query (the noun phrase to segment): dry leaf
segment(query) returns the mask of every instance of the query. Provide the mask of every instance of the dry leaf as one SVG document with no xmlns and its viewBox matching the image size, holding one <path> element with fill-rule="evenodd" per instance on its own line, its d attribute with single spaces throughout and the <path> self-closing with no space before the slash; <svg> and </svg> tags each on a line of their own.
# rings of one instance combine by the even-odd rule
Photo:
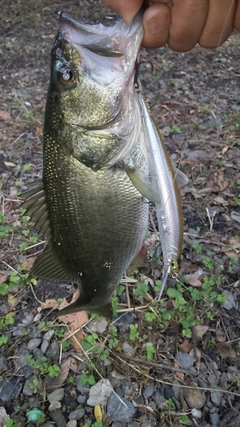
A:
<svg viewBox="0 0 240 427">
<path fill-rule="evenodd" d="M 184 353 L 189 353 L 191 349 L 191 345 L 187 339 L 186 339 L 180 344 L 179 345 L 179 349 Z"/>
<path fill-rule="evenodd" d="M 32 257 L 26 258 L 22 264 L 22 265 L 24 269 L 24 270 L 29 271 L 30 271 L 31 268 L 37 257 L 38 256 L 34 256 Z"/>
<path fill-rule="evenodd" d="M 0 285 L 6 281 L 8 279 L 9 275 L 7 274 L 1 274 L 0 277 Z"/>
<path fill-rule="evenodd" d="M 176 372 L 175 374 L 175 378 L 180 381 L 183 382 L 184 380 L 184 374 L 181 372 Z M 180 366 L 177 361 L 174 361 L 174 365 L 173 363 L 174 368 L 175 368 L 179 369 L 180 367 Z"/>
<path fill-rule="evenodd" d="M 68 325 L 68 330 L 65 335 L 65 337 L 67 337 L 73 333 L 75 334 L 71 337 L 72 345 L 76 351 L 81 352 L 82 352 L 81 346 L 79 344 L 84 338 L 84 336 L 81 328 L 84 324 L 88 322 L 88 315 L 86 311 L 80 311 L 78 312 L 60 316 L 62 315 L 59 314 L 58 318 L 60 319 L 61 323 L 64 323 Z M 79 295 L 79 291 L 76 291 L 73 295 L 70 305 L 71 304 L 77 299 Z M 60 310 L 68 306 L 70 304 L 68 303 L 67 303 L 66 299 L 64 299 L 60 306 Z"/>
<path fill-rule="evenodd" d="M 41 308 L 42 310 L 47 309 L 57 309 L 59 305 L 59 303 L 54 299 L 47 299 L 46 301 L 41 303 Z"/>
<path fill-rule="evenodd" d="M 11 120 L 11 116 L 9 112 L 7 111 L 1 110 L 0 113 L 0 119 L 7 120 Z"/>
<path fill-rule="evenodd" d="M 17 165 L 15 163 L 8 161 L 4 161 L 4 164 L 8 167 L 14 167 Z"/>
<path fill-rule="evenodd" d="M 205 325 L 197 325 L 193 328 L 195 329 L 195 333 L 199 336 L 197 337 L 201 336 L 201 337 L 208 331 L 209 327 Z"/>
<path fill-rule="evenodd" d="M 182 274 L 187 271 L 190 272 L 195 272 L 198 268 L 199 267 L 195 264 L 190 263 L 192 262 L 186 261 L 182 261 L 180 265 L 180 267 L 179 274 L 183 275 Z"/>
<path fill-rule="evenodd" d="M 62 385 L 67 378 L 69 373 L 69 370 L 72 369 L 73 363 L 77 363 L 76 362 L 74 358 L 70 357 L 63 362 L 60 368 L 60 371 L 57 377 L 56 377 L 52 380 L 51 385 L 53 387 L 58 387 Z"/>
<path fill-rule="evenodd" d="M 186 279 L 186 276 L 184 276 L 188 284 L 192 286 L 193 287 L 200 287 L 202 286 L 202 282 L 197 278 L 195 277 L 191 277 Z"/>
<path fill-rule="evenodd" d="M 43 127 L 41 126 L 36 126 L 36 133 L 37 135 L 43 132 Z"/>
<path fill-rule="evenodd" d="M 227 146 L 226 146 L 222 149 L 222 153 L 223 155 L 228 151 L 229 147 Z"/>
<path fill-rule="evenodd" d="M 231 344 L 224 342 L 219 342 L 215 345 L 217 345 L 218 350 L 221 357 L 226 358 L 235 359 L 237 355 L 236 354 L 235 350 L 232 348 Z"/>
<path fill-rule="evenodd" d="M 216 331 L 216 341 L 221 342 L 225 342 L 226 340 L 226 336 L 222 330 L 218 329 Z"/>
<path fill-rule="evenodd" d="M 94 410 L 94 414 L 96 421 L 100 423 L 101 421 L 102 423 L 102 412 L 101 408 L 99 404 L 97 404 L 96 406 L 95 404 Z"/>
</svg>

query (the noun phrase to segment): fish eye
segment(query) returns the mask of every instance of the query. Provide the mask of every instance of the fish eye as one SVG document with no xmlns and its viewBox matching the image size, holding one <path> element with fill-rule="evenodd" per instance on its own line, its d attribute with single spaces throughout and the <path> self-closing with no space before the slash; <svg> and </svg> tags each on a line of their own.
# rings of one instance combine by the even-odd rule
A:
<svg viewBox="0 0 240 427">
<path fill-rule="evenodd" d="M 173 271 L 174 271 L 178 270 L 178 266 L 179 268 L 178 263 L 177 261 L 171 261 L 170 265 Z"/>
<path fill-rule="evenodd" d="M 60 84 L 66 86 L 72 84 L 75 80 L 75 74 L 73 70 L 69 67 L 64 67 L 66 68 L 60 68 L 57 72 L 57 78 Z"/>
</svg>

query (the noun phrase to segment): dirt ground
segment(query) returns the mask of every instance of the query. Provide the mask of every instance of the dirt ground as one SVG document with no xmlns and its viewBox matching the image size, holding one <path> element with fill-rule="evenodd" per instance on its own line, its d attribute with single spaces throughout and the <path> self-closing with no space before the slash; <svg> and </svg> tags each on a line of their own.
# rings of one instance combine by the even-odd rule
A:
<svg viewBox="0 0 240 427">
<path fill-rule="evenodd" d="M 177 380 L 181 386 L 189 386 L 200 377 L 207 377 L 201 371 L 200 364 L 204 362 L 208 369 L 218 373 L 218 382 L 206 382 L 206 390 L 215 387 L 223 393 L 224 398 L 218 403 L 211 401 L 207 392 L 200 419 L 192 417 L 190 405 L 186 396 L 180 402 L 179 406 L 150 409 L 146 401 L 138 410 L 135 420 L 141 426 L 156 425 L 175 426 L 184 424 L 183 414 L 188 414 L 185 425 L 202 426 L 212 425 L 210 414 L 213 406 L 219 416 L 218 426 L 238 425 L 240 400 L 240 334 L 239 312 L 240 294 L 240 141 L 239 135 L 240 120 L 240 37 L 235 33 L 224 45 L 216 50 L 205 50 L 198 47 L 186 54 L 172 52 L 166 47 L 160 49 L 142 50 L 142 57 L 153 64 L 152 75 L 147 66 L 142 70 L 142 81 L 145 93 L 161 130 L 172 159 L 189 178 L 189 184 L 181 190 L 185 224 L 184 244 L 181 275 L 186 277 L 184 288 L 178 288 L 179 295 L 168 295 L 167 309 L 171 318 L 161 319 L 161 327 L 154 317 L 152 324 L 144 324 L 143 317 L 147 312 L 139 310 L 134 315 L 134 323 L 156 348 L 160 336 L 163 344 L 145 366 L 141 342 L 133 338 L 136 360 L 141 356 L 141 363 L 134 364 L 137 371 L 127 364 L 124 374 L 128 380 L 135 376 L 142 387 L 155 380 L 172 384 Z M 4 379 L 18 375 L 18 366 L 13 360 L 16 356 L 16 348 L 24 343 L 11 333 L 16 324 L 20 324 L 27 312 L 37 316 L 38 299 L 43 301 L 50 297 L 56 299 L 71 294 L 71 285 L 57 286 L 49 282 L 31 283 L 31 287 L 18 286 L 18 278 L 10 293 L 9 281 L 13 272 L 25 276 L 34 258 L 42 251 L 44 241 L 39 240 L 32 228 L 20 219 L 19 195 L 29 181 L 40 179 L 42 175 L 42 137 L 44 112 L 49 76 L 50 52 L 58 27 L 57 11 L 67 11 L 76 19 L 86 23 L 111 22 L 112 14 L 98 0 L 62 1 L 10 1 L 2 1 L 0 21 L 0 204 L 0 286 L 4 283 L 8 293 L 0 287 L 0 331 L 9 338 L 8 342 L 1 341 L 2 355 L 9 361 L 10 371 L 0 371 L 0 402 L 10 416 L 20 425 L 26 425 L 25 411 L 33 406 L 32 398 L 23 397 L 20 386 L 18 396 L 7 402 L 1 399 L 1 391 L 5 384 Z M 168 360 L 171 366 L 182 369 L 174 360 L 179 350 L 186 354 L 199 352 L 193 376 L 166 372 L 153 365 Z M 134 276 L 134 280 L 149 284 L 158 280 L 161 274 L 161 266 L 153 266 L 148 263 Z M 145 306 L 147 300 L 141 295 L 135 295 L 131 288 L 129 299 L 137 306 Z M 121 372 L 121 364 L 117 358 L 121 349 L 111 356 L 111 364 L 117 372 Z M 194 306 L 193 313 L 187 312 L 185 305 L 182 309 L 178 297 L 181 293 L 189 305 Z M 6 315 L 11 312 L 16 320 L 14 327 L 6 323 Z M 39 313 L 28 330 L 35 329 L 44 315 Z M 235 369 L 235 378 L 228 379 L 229 367 Z M 228 295 L 229 306 L 225 305 L 221 295 Z M 49 420 L 46 405 L 41 404 L 45 409 L 45 422 Z M 194 292 L 201 292 L 202 297 L 194 300 Z M 24 337 L 26 347 L 30 338 L 27 333 Z M 143 416 L 148 417 L 149 424 L 144 424 Z M 214 368 L 210 367 L 209 361 L 214 362 Z M 20 384 L 27 380 L 23 375 Z M 69 388 L 69 383 L 64 383 L 63 387 Z M 191 285 L 191 293 L 186 287 Z M 36 390 L 35 399 L 39 397 Z"/>
</svg>

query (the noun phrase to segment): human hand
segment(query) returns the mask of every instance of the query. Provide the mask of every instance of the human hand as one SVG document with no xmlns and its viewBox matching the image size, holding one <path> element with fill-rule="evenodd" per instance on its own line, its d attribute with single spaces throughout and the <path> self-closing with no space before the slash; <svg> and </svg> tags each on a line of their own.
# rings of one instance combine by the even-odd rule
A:
<svg viewBox="0 0 240 427">
<path fill-rule="evenodd" d="M 149 1 L 149 6 L 145 11 L 143 16 L 144 36 L 142 46 L 150 48 L 165 46 L 166 42 L 170 48 L 175 51 L 184 52 L 191 50 L 197 43 L 201 46 L 207 48 L 216 48 L 225 42 L 234 29 L 240 32 L 240 0 L 155 0 Z M 103 0 L 104 3 L 120 15 L 129 26 L 136 13 L 142 8 L 143 0 Z"/>
</svg>

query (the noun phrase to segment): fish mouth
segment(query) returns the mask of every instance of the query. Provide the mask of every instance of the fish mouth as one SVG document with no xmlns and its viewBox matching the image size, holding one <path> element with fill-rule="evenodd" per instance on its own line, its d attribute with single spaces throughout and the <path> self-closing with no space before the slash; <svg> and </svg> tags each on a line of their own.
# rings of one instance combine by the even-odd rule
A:
<svg viewBox="0 0 240 427">
<path fill-rule="evenodd" d="M 107 57 L 120 58 L 126 54 L 126 48 L 130 49 L 129 43 L 136 32 L 136 39 L 142 38 L 143 30 L 141 32 L 142 24 L 142 14 L 140 13 L 136 15 L 131 26 L 127 26 L 123 19 L 119 19 L 115 25 L 111 27 L 107 27 L 101 24 L 91 25 L 75 21 L 67 12 L 59 12 L 59 30 L 63 37 L 76 47 L 79 46 L 83 47 L 101 56 Z"/>
</svg>

